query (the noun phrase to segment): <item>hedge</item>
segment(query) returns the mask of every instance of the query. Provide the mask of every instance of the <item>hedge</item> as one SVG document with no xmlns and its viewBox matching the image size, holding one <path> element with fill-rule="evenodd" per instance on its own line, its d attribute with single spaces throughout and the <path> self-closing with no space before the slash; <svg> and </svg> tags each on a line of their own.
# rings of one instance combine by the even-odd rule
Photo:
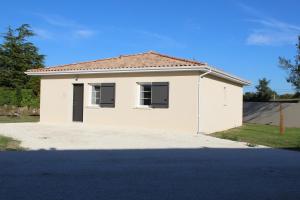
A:
<svg viewBox="0 0 300 200">
<path fill-rule="evenodd" d="M 14 105 L 20 107 L 25 107 L 25 106 L 34 108 L 38 108 L 39 106 L 39 97 L 35 95 L 34 94 L 32 90 L 33 89 L 15 89 L 0 87 L 0 106 L 7 105 Z"/>
</svg>

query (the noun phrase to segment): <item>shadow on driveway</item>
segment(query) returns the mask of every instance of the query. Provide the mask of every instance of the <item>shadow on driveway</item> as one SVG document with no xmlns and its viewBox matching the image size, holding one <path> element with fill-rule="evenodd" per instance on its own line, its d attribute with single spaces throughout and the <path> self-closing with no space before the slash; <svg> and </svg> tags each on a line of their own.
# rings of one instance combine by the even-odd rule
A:
<svg viewBox="0 0 300 200">
<path fill-rule="evenodd" d="M 158 149 L 136 150 L 88 150 L 50 151 L 0 152 L 0 200 L 20 199 L 25 200 L 47 200 L 68 199 L 73 200 L 128 199 L 132 200 L 155 199 L 174 200 L 195 199 L 226 199 L 230 200 L 237 199 L 241 200 L 250 199 L 300 199 L 300 153 L 292 151 L 268 149 L 214 149 L 203 148 L 199 149 Z"/>
</svg>

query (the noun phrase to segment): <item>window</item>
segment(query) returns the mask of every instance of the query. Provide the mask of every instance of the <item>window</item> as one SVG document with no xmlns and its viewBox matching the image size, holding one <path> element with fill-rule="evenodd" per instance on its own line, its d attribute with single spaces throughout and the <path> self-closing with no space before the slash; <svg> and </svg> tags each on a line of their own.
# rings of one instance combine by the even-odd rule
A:
<svg viewBox="0 0 300 200">
<path fill-rule="evenodd" d="M 150 106 L 151 104 L 151 93 L 152 95 L 151 88 L 151 83 L 148 83 L 144 84 L 140 84 L 140 105 L 145 106 Z"/>
<path fill-rule="evenodd" d="M 169 83 L 167 82 L 154 82 L 150 83 L 138 83 L 139 85 L 139 106 L 142 106 L 156 108 L 168 108 L 169 106 Z"/>
<path fill-rule="evenodd" d="M 111 108 L 115 107 L 115 83 L 103 83 L 99 84 L 90 84 L 91 86 L 91 98 L 90 102 L 92 106 L 108 107 Z"/>
<path fill-rule="evenodd" d="M 94 105 L 100 105 L 100 85 L 92 85 L 92 93 L 91 104 Z"/>
</svg>

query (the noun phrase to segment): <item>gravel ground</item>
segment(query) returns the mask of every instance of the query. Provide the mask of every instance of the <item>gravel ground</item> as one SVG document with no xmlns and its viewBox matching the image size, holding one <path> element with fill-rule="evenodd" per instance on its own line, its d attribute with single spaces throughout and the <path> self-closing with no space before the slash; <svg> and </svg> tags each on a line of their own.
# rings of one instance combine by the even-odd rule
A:
<svg viewBox="0 0 300 200">
<path fill-rule="evenodd" d="M 112 127 L 103 127 L 87 126 L 77 123 L 66 125 L 55 125 L 36 123 L 8 123 L 6 124 L 0 124 L 0 134 L 7 136 L 12 137 L 21 141 L 21 146 L 33 150 L 46 149 L 68 150 L 83 149 L 134 149 L 179 148 L 201 148 L 205 147 L 212 148 L 247 148 L 247 144 L 243 143 L 215 138 L 207 135 L 187 133 L 174 133 L 158 131 L 140 130 L 118 130 Z"/>
</svg>

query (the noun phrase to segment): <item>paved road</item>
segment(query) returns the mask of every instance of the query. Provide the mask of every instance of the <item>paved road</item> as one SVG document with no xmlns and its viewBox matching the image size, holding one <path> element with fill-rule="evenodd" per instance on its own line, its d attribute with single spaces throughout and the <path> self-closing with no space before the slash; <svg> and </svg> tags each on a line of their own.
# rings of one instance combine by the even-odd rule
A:
<svg viewBox="0 0 300 200">
<path fill-rule="evenodd" d="M 0 200 L 7 200 L 17 199 L 28 200 L 92 200 L 115 199 L 121 200 L 126 199 L 135 200 L 162 199 L 166 200 L 207 199 L 226 199 L 230 200 L 265 199 L 277 200 L 300 199 L 300 152 L 269 149 L 232 149 L 203 148 L 199 149 L 172 149 L 140 150 L 88 150 L 66 151 L 38 151 L 16 152 L 0 152 Z"/>
</svg>

